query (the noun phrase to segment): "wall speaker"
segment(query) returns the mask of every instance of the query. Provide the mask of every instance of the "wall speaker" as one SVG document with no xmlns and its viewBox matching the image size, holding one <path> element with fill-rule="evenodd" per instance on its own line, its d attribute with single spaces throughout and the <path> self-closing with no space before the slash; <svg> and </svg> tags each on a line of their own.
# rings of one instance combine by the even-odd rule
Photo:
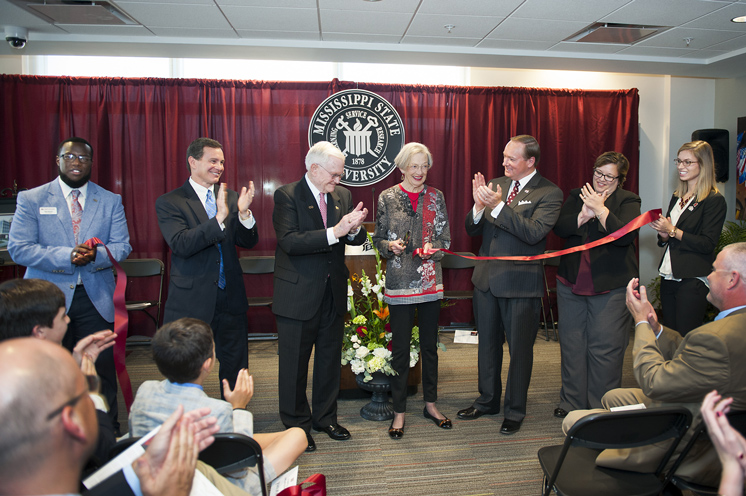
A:
<svg viewBox="0 0 746 496">
<path fill-rule="evenodd" d="M 718 182 L 726 182 L 729 177 L 729 155 L 728 151 L 729 143 L 729 131 L 724 129 L 702 129 L 692 132 L 692 141 L 699 140 L 705 141 L 712 146 L 714 156 L 716 177 Z"/>
</svg>

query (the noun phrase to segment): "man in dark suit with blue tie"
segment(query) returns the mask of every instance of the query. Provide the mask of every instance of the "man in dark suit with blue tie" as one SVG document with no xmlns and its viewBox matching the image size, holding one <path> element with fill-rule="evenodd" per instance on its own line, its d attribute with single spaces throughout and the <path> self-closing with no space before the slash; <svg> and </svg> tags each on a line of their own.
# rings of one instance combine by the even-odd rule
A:
<svg viewBox="0 0 746 496">
<path fill-rule="evenodd" d="M 248 304 L 236 246 L 251 248 L 256 245 L 258 238 L 255 220 L 249 207 L 256 192 L 252 181 L 238 193 L 228 189 L 225 183 L 219 184 L 225 162 L 222 145 L 214 140 L 202 137 L 195 140 L 188 146 L 187 157 L 188 169 L 191 175 L 184 185 L 158 198 L 156 202 L 156 212 L 162 235 L 171 249 L 170 281 L 164 316 L 164 324 L 187 316 L 210 323 L 214 336 L 216 356 L 220 363 L 219 376 L 224 391 L 226 381 L 232 390 L 240 369 L 248 367 L 247 316 Z"/>
<path fill-rule="evenodd" d="M 9 235 L 9 252 L 14 262 L 27 267 L 24 278 L 44 279 L 56 285 L 65 294 L 66 310 L 70 322 L 62 344 L 71 351 L 78 341 L 96 332 L 113 328 L 115 311 L 113 300 L 115 281 L 112 265 L 106 250 L 84 244 L 87 239 L 98 237 L 107 247 L 116 261 L 125 260 L 132 250 L 125 214 L 120 195 L 110 192 L 90 181 L 93 164 L 93 146 L 85 139 L 74 137 L 61 142 L 56 155 L 56 168 L 60 177 L 44 185 L 19 193 L 16 210 Z M 118 431 L 117 412 L 117 382 L 112 348 L 101 353 L 96 363 L 97 372 L 102 381 L 102 392 L 108 403 L 113 426 Z"/>
<path fill-rule="evenodd" d="M 279 346 L 279 404 L 281 420 L 286 427 L 300 427 L 306 431 L 308 443 L 307 451 L 315 451 L 316 445 L 310 434 L 311 428 L 325 432 L 334 440 L 350 439 L 350 433 L 337 423 L 337 399 L 339 391 L 343 334 L 343 317 L 347 310 L 347 281 L 349 273 L 344 261 L 345 245 L 363 245 L 368 236 L 362 225 L 367 213 L 361 202 L 353 209 L 350 191 L 338 185 L 344 173 L 345 157 L 340 150 L 328 142 L 318 142 L 310 149 L 305 160 L 307 173 L 300 181 L 282 186 L 275 192 L 273 218 L 277 241 L 274 278 L 273 312 L 276 316 Z M 312 410 L 309 406 L 306 394 L 309 359 L 315 344 Z"/>
<path fill-rule="evenodd" d="M 477 262 L 473 274 L 472 281 L 475 287 L 473 300 L 475 319 L 479 335 L 478 354 L 478 382 L 480 395 L 471 406 L 458 412 L 457 417 L 466 420 L 475 419 L 484 414 L 496 414 L 500 412 L 502 387 L 501 376 L 504 340 L 508 341 L 510 360 L 504 403 L 504 419 L 500 432 L 509 435 L 518 431 L 526 414 L 526 403 L 533 362 L 533 346 L 539 326 L 540 299 L 543 295 L 543 277 L 541 261 L 494 260 Z M 481 173 L 477 173 L 473 181 L 474 208 L 467 214 L 466 231 L 471 236 L 483 236 L 478 256 L 527 256 L 543 254 L 547 235 L 559 217 L 563 195 L 558 187 L 540 175 L 536 169 L 540 156 L 540 149 L 535 137 L 520 134 L 510 140 L 503 151 L 505 176 L 492 180 L 487 185 Z"/>
</svg>

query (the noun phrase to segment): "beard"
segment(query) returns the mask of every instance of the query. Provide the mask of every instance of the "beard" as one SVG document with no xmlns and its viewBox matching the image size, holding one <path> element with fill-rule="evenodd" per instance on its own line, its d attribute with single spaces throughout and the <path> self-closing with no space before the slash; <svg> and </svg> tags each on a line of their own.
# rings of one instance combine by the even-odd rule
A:
<svg viewBox="0 0 746 496">
<path fill-rule="evenodd" d="M 83 175 L 80 179 L 74 180 L 66 175 L 60 170 L 59 176 L 62 181 L 69 186 L 74 189 L 80 188 L 88 182 L 91 176 L 90 172 L 84 176 Z"/>
</svg>

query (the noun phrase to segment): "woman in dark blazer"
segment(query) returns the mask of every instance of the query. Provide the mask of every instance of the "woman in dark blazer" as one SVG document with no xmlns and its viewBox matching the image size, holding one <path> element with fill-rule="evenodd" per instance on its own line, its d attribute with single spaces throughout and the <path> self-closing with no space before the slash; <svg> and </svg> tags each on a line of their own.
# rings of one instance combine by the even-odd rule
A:
<svg viewBox="0 0 746 496">
<path fill-rule="evenodd" d="M 706 280 L 715 258 L 714 253 L 725 219 L 727 206 L 724 198 L 717 190 L 712 149 L 706 141 L 695 141 L 682 145 L 675 160 L 679 181 L 668 207 L 666 217 L 662 216 L 651 224 L 658 232 L 658 246 L 667 247 L 660 264 L 662 319 L 664 324 L 683 335 L 702 324 L 707 304 L 706 297 L 709 291 Z"/>
<path fill-rule="evenodd" d="M 560 403 L 553 414 L 561 419 L 571 410 L 601 407 L 601 398 L 609 390 L 621 386 L 623 360 L 632 321 L 625 304 L 625 289 L 630 279 L 638 276 L 638 266 L 634 243 L 637 234 L 636 230 L 613 242 L 590 249 L 562 256 L 557 275 L 562 387 L 560 393 Z M 619 152 L 606 152 L 597 158 L 593 166 L 592 183 L 571 191 L 561 211 L 553 232 L 566 239 L 565 248 L 571 248 L 600 239 L 619 229 L 640 215 L 641 200 L 638 195 L 622 189 L 629 167 L 628 159 Z"/>
</svg>

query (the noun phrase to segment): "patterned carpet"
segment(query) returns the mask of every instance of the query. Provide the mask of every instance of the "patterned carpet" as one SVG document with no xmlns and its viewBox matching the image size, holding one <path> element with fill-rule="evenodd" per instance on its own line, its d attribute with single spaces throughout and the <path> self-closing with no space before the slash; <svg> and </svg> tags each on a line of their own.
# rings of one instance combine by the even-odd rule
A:
<svg viewBox="0 0 746 496">
<path fill-rule="evenodd" d="M 313 433 L 318 447 L 316 452 L 302 455 L 298 460 L 300 481 L 317 472 L 325 474 L 329 496 L 393 495 L 535 495 L 540 493 L 542 474 L 536 454 L 541 446 L 562 443 L 561 420 L 551 415 L 558 402 L 560 365 L 559 343 L 545 340 L 541 331 L 534 347 L 534 369 L 529 393 L 528 414 L 520 431 L 512 436 L 501 435 L 499 431 L 503 415 L 485 416 L 473 421 L 455 420 L 457 410 L 470 406 L 477 395 L 477 345 L 452 343 L 453 333 L 442 332 L 441 339 L 448 351 L 439 353 L 439 409 L 453 420 L 454 426 L 450 431 L 440 429 L 422 416 L 423 403 L 421 390 L 409 398 L 404 439 L 393 441 L 387 435 L 388 422 L 371 422 L 360 418 L 359 410 L 367 401 L 363 399 L 339 400 L 339 422 L 351 431 L 353 439 L 343 442 L 333 441 L 322 433 Z M 249 342 L 251 372 L 255 382 L 255 395 L 248 407 L 254 414 L 255 432 L 268 432 L 283 429 L 277 410 L 277 372 L 278 362 L 276 341 Z M 162 378 L 152 362 L 148 347 L 138 347 L 129 352 L 127 359 L 128 368 L 135 390 L 143 380 Z M 635 386 L 631 371 L 630 345 L 627 353 L 623 386 Z M 206 393 L 218 397 L 216 372 L 206 386 Z M 505 381 L 507 366 L 506 359 L 502 376 Z M 120 421 L 126 418 L 126 412 L 121 410 Z"/>
</svg>

